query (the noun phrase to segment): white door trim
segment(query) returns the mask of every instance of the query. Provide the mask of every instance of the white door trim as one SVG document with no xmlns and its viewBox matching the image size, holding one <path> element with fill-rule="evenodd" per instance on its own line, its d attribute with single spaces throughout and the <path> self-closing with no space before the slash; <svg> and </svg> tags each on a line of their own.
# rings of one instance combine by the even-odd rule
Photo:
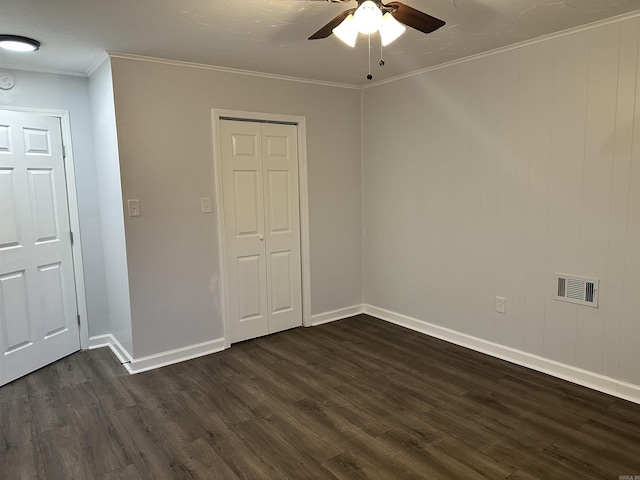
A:
<svg viewBox="0 0 640 480">
<path fill-rule="evenodd" d="M 222 196 L 222 174 L 219 136 L 219 122 L 221 117 L 258 121 L 284 122 L 295 124 L 297 128 L 298 148 L 298 167 L 300 226 L 302 286 L 302 326 L 311 326 L 310 259 L 308 192 L 307 173 L 306 124 L 306 117 L 302 116 L 241 111 L 212 108 L 214 181 L 216 189 L 216 207 L 219 248 L 221 309 L 225 347 L 230 347 L 230 328 L 228 314 L 228 306 L 227 275 L 225 255 L 226 251 L 224 235 L 225 231 Z"/>
<path fill-rule="evenodd" d="M 0 106 L 1 110 L 13 111 L 31 114 L 35 116 L 54 117 L 60 120 L 63 144 L 65 151 L 65 176 L 66 182 L 70 225 L 73 237 L 72 251 L 76 298 L 78 315 L 80 316 L 80 346 L 83 350 L 89 348 L 88 322 L 84 281 L 84 272 L 82 258 L 81 240 L 76 181 L 69 112 L 65 110 L 56 110 L 9 106 Z"/>
</svg>

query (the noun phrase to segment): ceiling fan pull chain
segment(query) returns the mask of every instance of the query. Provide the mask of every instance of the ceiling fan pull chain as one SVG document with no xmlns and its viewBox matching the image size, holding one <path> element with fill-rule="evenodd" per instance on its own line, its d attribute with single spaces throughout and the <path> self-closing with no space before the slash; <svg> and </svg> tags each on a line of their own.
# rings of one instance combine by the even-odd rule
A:
<svg viewBox="0 0 640 480">
<path fill-rule="evenodd" d="M 383 56 L 383 44 L 381 39 L 380 48 L 380 57 L 379 64 L 381 67 L 385 65 L 385 62 Z"/>
<path fill-rule="evenodd" d="M 369 72 L 366 78 L 369 80 L 372 80 L 373 76 L 371 73 L 371 36 L 369 33 L 368 38 L 368 72 Z"/>
</svg>

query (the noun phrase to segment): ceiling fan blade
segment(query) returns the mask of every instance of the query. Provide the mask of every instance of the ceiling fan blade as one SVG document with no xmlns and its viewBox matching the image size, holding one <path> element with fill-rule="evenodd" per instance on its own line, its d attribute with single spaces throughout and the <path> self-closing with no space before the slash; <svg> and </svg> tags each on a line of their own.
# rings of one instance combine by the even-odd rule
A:
<svg viewBox="0 0 640 480">
<path fill-rule="evenodd" d="M 314 39 L 318 39 L 325 38 L 331 35 L 333 29 L 341 23 L 349 14 L 353 14 L 357 9 L 353 8 L 345 11 L 341 13 L 324 26 L 314 34 L 308 38 L 309 40 Z"/>
<path fill-rule="evenodd" d="M 392 16 L 398 21 L 410 27 L 427 34 L 432 32 L 445 25 L 445 22 L 399 2 L 391 2 L 383 6 L 385 7 L 390 7 L 396 10 L 391 10 Z"/>
</svg>

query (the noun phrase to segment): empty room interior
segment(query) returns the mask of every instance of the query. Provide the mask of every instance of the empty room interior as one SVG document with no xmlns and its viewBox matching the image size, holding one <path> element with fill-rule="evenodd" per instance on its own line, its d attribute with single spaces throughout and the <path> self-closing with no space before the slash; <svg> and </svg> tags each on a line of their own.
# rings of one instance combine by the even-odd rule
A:
<svg viewBox="0 0 640 480">
<path fill-rule="evenodd" d="M 325 0 L 57 0 L 1 0 L 0 19 L 0 479 L 146 480 L 151 479 L 509 479 L 513 480 L 640 479 L 640 9 L 637 0 L 415 0 L 400 2 Z"/>
</svg>

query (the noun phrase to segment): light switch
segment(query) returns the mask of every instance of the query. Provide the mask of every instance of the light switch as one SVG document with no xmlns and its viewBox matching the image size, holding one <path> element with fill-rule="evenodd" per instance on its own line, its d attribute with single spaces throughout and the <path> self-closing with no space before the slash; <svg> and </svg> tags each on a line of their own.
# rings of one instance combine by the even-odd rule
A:
<svg viewBox="0 0 640 480">
<path fill-rule="evenodd" d="M 128 200 L 128 212 L 130 217 L 140 216 L 140 207 L 139 200 L 137 199 L 132 199 Z"/>
<path fill-rule="evenodd" d="M 496 312 L 504 314 L 506 313 L 506 299 L 507 298 L 503 297 L 496 296 Z"/>
<path fill-rule="evenodd" d="M 202 197 L 201 200 L 201 212 L 204 213 L 212 213 L 212 199 L 209 197 Z"/>
</svg>

